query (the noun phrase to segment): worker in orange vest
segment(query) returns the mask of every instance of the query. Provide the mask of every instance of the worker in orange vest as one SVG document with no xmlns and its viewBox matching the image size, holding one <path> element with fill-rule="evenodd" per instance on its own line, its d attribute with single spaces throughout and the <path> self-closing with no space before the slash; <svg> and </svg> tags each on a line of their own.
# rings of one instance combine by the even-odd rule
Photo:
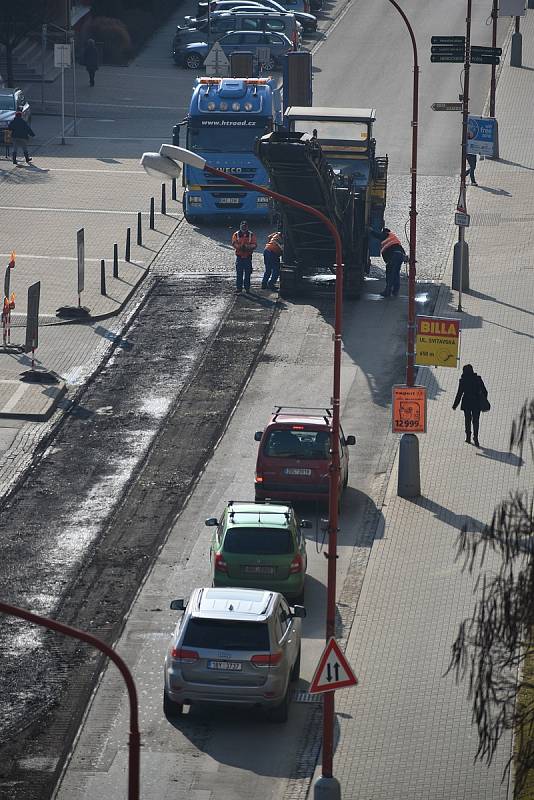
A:
<svg viewBox="0 0 534 800">
<path fill-rule="evenodd" d="M 252 270 L 252 254 L 257 247 L 257 242 L 256 237 L 253 231 L 249 230 L 247 221 L 243 220 L 240 224 L 239 229 L 233 233 L 231 242 L 236 254 L 236 294 L 243 292 L 250 293 L 250 282 Z"/>
<path fill-rule="evenodd" d="M 402 265 L 406 260 L 406 253 L 398 237 L 388 228 L 384 227 L 380 234 L 371 229 L 370 233 L 374 238 L 378 238 L 381 242 L 380 249 L 381 254 L 386 266 L 386 285 L 384 291 L 379 294 L 386 299 L 389 295 L 397 296 L 400 288 L 400 273 Z"/>
<path fill-rule="evenodd" d="M 276 285 L 280 272 L 280 264 L 282 253 L 282 247 L 283 239 L 281 231 L 277 231 L 269 235 L 263 254 L 264 260 L 264 274 L 262 280 L 262 289 L 270 288 L 272 290 L 276 290 Z"/>
</svg>

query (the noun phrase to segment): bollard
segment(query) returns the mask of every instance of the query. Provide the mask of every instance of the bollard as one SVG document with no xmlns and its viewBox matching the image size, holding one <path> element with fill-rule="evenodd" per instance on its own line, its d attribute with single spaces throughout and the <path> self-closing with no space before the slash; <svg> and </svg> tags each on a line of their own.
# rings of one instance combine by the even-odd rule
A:
<svg viewBox="0 0 534 800">
<path fill-rule="evenodd" d="M 150 200 L 150 209 L 149 222 L 149 226 L 151 230 L 154 230 L 155 226 L 154 213 L 154 207 L 155 203 L 154 198 L 153 196 Z"/>
<path fill-rule="evenodd" d="M 114 279 L 119 277 L 118 256 L 118 244 L 116 243 L 114 244 L 113 265 L 113 275 Z"/>
<path fill-rule="evenodd" d="M 162 215 L 166 215 L 166 187 L 165 183 L 162 183 L 161 188 L 161 213 Z"/>
<path fill-rule="evenodd" d="M 172 182 L 172 200 L 175 201 L 177 200 L 177 179 L 173 177 Z"/>
<path fill-rule="evenodd" d="M 101 264 L 100 279 L 101 289 L 101 295 L 107 296 L 106 285 L 106 281 L 105 260 L 101 259 L 100 265 Z"/>
<path fill-rule="evenodd" d="M 511 40 L 510 57 L 510 66 L 517 67 L 522 67 L 522 35 L 520 32 L 520 16 L 515 16 L 515 31 L 512 36 Z"/>
<path fill-rule="evenodd" d="M 127 230 L 126 236 L 125 259 L 126 263 L 131 261 L 131 228 L 128 227 Z"/>
<path fill-rule="evenodd" d="M 137 245 L 142 246 L 142 217 L 141 212 L 138 212 L 137 219 Z"/>
</svg>

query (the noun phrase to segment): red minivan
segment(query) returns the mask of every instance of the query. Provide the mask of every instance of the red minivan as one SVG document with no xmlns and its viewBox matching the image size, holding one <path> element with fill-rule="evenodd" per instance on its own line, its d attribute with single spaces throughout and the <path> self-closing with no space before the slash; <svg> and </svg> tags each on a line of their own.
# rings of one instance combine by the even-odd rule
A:
<svg viewBox="0 0 534 800">
<path fill-rule="evenodd" d="M 255 500 L 262 500 L 266 498 L 296 500 L 316 500 L 327 503 L 329 487 L 329 468 L 331 456 L 332 409 L 306 408 L 279 406 L 275 410 L 265 430 L 255 432 L 255 440 L 260 442 L 258 452 L 255 479 Z M 346 436 L 340 431 L 340 495 L 347 484 L 349 459 L 347 446 L 355 444 L 355 436 Z"/>
</svg>

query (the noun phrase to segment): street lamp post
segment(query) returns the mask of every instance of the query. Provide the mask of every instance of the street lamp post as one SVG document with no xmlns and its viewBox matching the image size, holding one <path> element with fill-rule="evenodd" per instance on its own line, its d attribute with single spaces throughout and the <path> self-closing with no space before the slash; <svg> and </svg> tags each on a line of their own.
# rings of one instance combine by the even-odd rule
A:
<svg viewBox="0 0 534 800">
<path fill-rule="evenodd" d="M 401 16 L 408 30 L 412 44 L 413 54 L 412 127 L 411 172 L 410 233 L 408 285 L 408 316 L 406 366 L 406 386 L 413 387 L 415 383 L 415 315 L 416 263 L 417 205 L 417 166 L 418 144 L 418 109 L 419 71 L 417 46 L 413 29 L 405 13 L 395 0 L 389 0 Z M 404 497 L 415 497 L 420 495 L 420 470 L 418 437 L 414 434 L 403 434 L 400 441 L 398 476 L 398 495 Z"/>
<path fill-rule="evenodd" d="M 207 164 L 203 158 L 192 152 L 176 146 L 163 144 L 158 153 L 145 153 L 140 162 L 148 172 L 162 173 L 171 178 L 177 178 L 181 170 L 179 163 L 184 163 L 252 191 L 257 191 L 281 203 L 295 207 L 319 219 L 331 233 L 335 243 L 335 295 L 334 350 L 332 405 L 332 436 L 331 459 L 329 470 L 329 515 L 328 524 L 326 641 L 335 636 L 337 538 L 338 524 L 338 498 L 340 478 L 340 385 L 343 299 L 343 254 L 340 234 L 330 219 L 315 208 L 265 187 L 260 186 Z M 339 783 L 333 776 L 334 702 L 334 692 L 328 692 L 324 694 L 323 709 L 322 775 L 315 784 L 315 795 L 334 799 L 341 797 Z"/>
<path fill-rule="evenodd" d="M 139 800 L 140 790 L 140 735 L 138 723 L 138 703 L 136 687 L 131 673 L 123 659 L 107 644 L 91 634 L 49 618 L 38 615 L 21 608 L 0 601 L 0 612 L 23 619 L 31 623 L 85 642 L 97 648 L 111 659 L 121 672 L 127 687 L 130 709 L 129 761 L 128 772 L 128 800 Z"/>
</svg>

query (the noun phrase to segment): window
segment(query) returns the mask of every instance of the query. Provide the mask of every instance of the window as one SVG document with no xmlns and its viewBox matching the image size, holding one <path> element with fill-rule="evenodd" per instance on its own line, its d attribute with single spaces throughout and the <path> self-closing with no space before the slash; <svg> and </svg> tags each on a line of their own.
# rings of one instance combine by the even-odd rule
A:
<svg viewBox="0 0 534 800">
<path fill-rule="evenodd" d="M 265 453 L 268 457 L 289 458 L 298 458 L 316 460 L 324 460 L 330 458 L 330 433 L 325 430 L 321 431 L 305 430 L 282 430 L 278 429 L 270 432 L 265 444 Z"/>
<path fill-rule="evenodd" d="M 9 110 L 7 111 L 15 110 L 15 99 L 14 95 L 0 95 L 0 111 Z"/>
<path fill-rule="evenodd" d="M 268 628 L 267 623 L 218 620 L 195 618 L 190 618 L 183 640 L 183 647 L 246 651 L 270 651 L 270 645 Z"/>
<path fill-rule="evenodd" d="M 224 37 L 223 44 L 226 45 L 236 45 L 240 43 L 241 39 L 241 35 L 238 33 L 232 33 Z"/>
<path fill-rule="evenodd" d="M 259 20 L 252 18 L 243 18 L 242 25 L 242 30 L 258 30 L 259 26 Z"/>
<path fill-rule="evenodd" d="M 228 529 L 224 541 L 223 550 L 228 553 L 232 553 L 256 555 L 280 555 L 291 554 L 294 549 L 292 537 L 289 530 L 262 527 L 258 528 L 239 527 Z"/>
<path fill-rule="evenodd" d="M 244 35 L 242 39 L 242 43 L 248 45 L 255 45 L 264 43 L 264 36 L 259 33 L 253 33 L 251 34 Z"/>
<path fill-rule="evenodd" d="M 280 19 L 266 19 L 266 30 L 271 31 L 285 31 L 285 22 Z M 276 43 L 280 41 L 279 37 L 274 36 L 269 38 Z"/>
</svg>

